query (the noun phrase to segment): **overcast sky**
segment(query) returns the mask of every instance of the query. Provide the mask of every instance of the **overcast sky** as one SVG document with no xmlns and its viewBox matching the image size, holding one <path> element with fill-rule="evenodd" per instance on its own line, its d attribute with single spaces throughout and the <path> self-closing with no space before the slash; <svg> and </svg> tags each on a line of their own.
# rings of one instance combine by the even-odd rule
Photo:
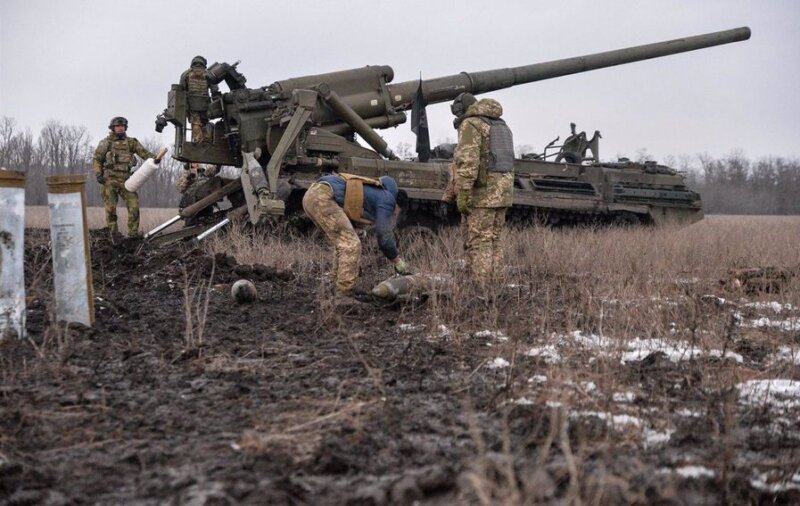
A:
<svg viewBox="0 0 800 506">
<path fill-rule="evenodd" d="M 141 138 L 157 138 L 169 145 L 175 132 L 170 125 L 160 137 L 154 130 L 154 117 L 165 108 L 167 92 L 196 53 L 211 61 L 238 61 L 250 87 L 260 87 L 281 79 L 372 65 L 391 65 L 397 82 L 496 68 L 524 65 L 743 26 L 753 29 L 749 41 L 524 85 L 486 95 L 501 101 L 518 145 L 528 144 L 538 151 L 555 136 L 566 137 L 571 120 L 590 135 L 595 129 L 602 131 L 601 157 L 633 156 L 643 148 L 657 160 L 672 155 L 707 153 L 718 158 L 739 149 L 752 159 L 769 155 L 800 158 L 800 0 L 736 1 L 709 0 L 457 1 L 236 1 L 155 1 L 1 0 L 0 5 L 0 116 L 9 116 L 36 134 L 47 119 L 88 127 L 95 143 L 106 134 L 109 118 L 121 114 L 130 120 L 129 134 Z M 428 107 L 432 143 L 455 138 L 448 105 L 442 104 Z M 391 146 L 415 140 L 407 124 L 380 132 Z"/>
</svg>

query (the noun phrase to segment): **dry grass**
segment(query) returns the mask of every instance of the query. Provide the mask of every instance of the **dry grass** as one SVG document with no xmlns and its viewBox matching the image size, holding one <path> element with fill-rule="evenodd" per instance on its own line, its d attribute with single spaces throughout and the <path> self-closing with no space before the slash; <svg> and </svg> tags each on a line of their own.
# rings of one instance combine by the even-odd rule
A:
<svg viewBox="0 0 800 506">
<path fill-rule="evenodd" d="M 443 324 L 455 327 L 457 337 L 476 330 L 500 328 L 511 335 L 548 337 L 552 332 L 583 331 L 623 339 L 669 335 L 677 326 L 681 332 L 688 332 L 704 346 L 716 346 L 729 337 L 730 314 L 711 321 L 699 309 L 703 296 L 727 293 L 720 283 L 731 269 L 772 266 L 796 268 L 800 265 L 800 217 L 713 216 L 687 228 L 632 228 L 566 229 L 534 228 L 507 230 L 505 238 L 506 268 L 500 280 L 483 291 L 466 281 L 460 231 L 454 227 L 435 234 L 411 235 L 399 232 L 400 251 L 416 272 L 434 275 L 445 281 L 440 290 L 435 290 L 425 308 L 430 329 Z M 319 284 L 321 297 L 326 293 L 326 270 L 330 268 L 329 248 L 320 237 L 301 237 L 273 232 L 254 235 L 235 230 L 208 242 L 210 251 L 231 254 L 242 264 L 260 263 L 294 271 L 300 279 Z M 363 241 L 361 288 L 367 290 L 392 274 L 390 266 L 377 249 L 373 237 Z M 782 293 L 768 296 L 769 301 L 799 305 L 796 277 Z M 703 335 L 694 331 L 703 326 Z"/>
<path fill-rule="evenodd" d="M 223 234 L 218 234 L 207 239 L 207 247 L 213 253 L 223 253 L 234 256 L 240 264 L 250 265 L 259 264 L 273 266 L 281 270 L 291 269 L 301 277 L 318 269 L 323 262 L 325 255 L 328 251 L 327 246 L 308 237 L 299 235 L 289 227 L 280 227 L 275 230 L 268 230 L 253 232 L 240 224 L 236 224 Z"/>
<path fill-rule="evenodd" d="M 177 214 L 177 210 L 169 208 L 142 208 L 140 211 L 140 231 L 145 232 L 166 221 Z M 29 228 L 49 228 L 49 212 L 47 206 L 27 206 L 25 212 L 25 226 Z M 88 225 L 90 229 L 98 229 L 106 226 L 104 208 L 98 207 L 88 207 L 87 212 Z M 117 208 L 118 222 L 121 231 L 127 230 L 127 211 L 124 205 Z"/>
<path fill-rule="evenodd" d="M 666 296 L 686 292 L 685 286 L 719 281 L 732 269 L 769 266 L 796 267 L 800 262 L 800 217 L 712 216 L 690 227 L 676 228 L 639 228 L 553 229 L 539 227 L 507 231 L 505 238 L 506 270 L 501 284 L 537 288 L 548 284 L 580 289 L 583 294 L 610 300 L 627 300 Z M 320 239 L 270 232 L 255 235 L 234 230 L 225 235 L 212 238 L 209 242 L 209 250 L 233 255 L 242 264 L 260 263 L 284 269 L 293 269 L 302 274 L 328 268 L 329 247 Z M 400 232 L 399 248 L 416 272 L 441 274 L 463 280 L 460 230 L 451 227 L 436 234 L 407 237 Z M 391 275 L 388 262 L 380 256 L 372 238 L 363 241 L 362 270 L 370 284 Z"/>
</svg>

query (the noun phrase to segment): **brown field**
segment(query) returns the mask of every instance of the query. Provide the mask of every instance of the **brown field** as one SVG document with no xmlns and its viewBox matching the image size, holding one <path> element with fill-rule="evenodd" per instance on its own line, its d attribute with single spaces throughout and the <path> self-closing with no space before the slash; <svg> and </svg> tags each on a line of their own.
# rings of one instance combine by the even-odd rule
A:
<svg viewBox="0 0 800 506">
<path fill-rule="evenodd" d="M 438 288 L 394 305 L 371 300 L 366 292 L 391 273 L 371 236 L 365 239 L 359 286 L 364 305 L 341 313 L 329 305 L 328 248 L 317 236 L 229 231 L 196 248 L 189 243 L 155 250 L 131 241 L 111 244 L 101 232 L 92 235 L 97 324 L 91 329 L 54 325 L 46 231 L 31 231 L 26 241 L 29 340 L 6 339 L 0 348 L 0 493 L 13 503 L 205 504 L 799 504 L 800 495 L 800 217 L 713 216 L 687 228 L 524 229 L 507 231 L 504 278 L 483 291 L 467 282 L 458 231 L 398 233 L 401 252 L 415 271 L 436 276 Z M 255 281 L 260 300 L 240 306 L 230 300 L 230 285 L 243 276 Z M 763 275 L 735 282 L 731 273 L 761 267 Z M 149 218 L 151 227 L 172 215 L 159 209 Z"/>
<path fill-rule="evenodd" d="M 177 214 L 177 209 L 161 208 L 142 208 L 140 211 L 140 231 L 145 232 L 166 221 Z M 26 206 L 25 215 L 26 228 L 49 228 L 49 212 L 47 206 Z M 89 207 L 87 210 L 87 218 L 90 229 L 99 229 L 106 226 L 104 208 L 100 207 Z M 118 220 L 121 230 L 127 230 L 127 209 L 123 206 L 117 208 Z"/>
</svg>

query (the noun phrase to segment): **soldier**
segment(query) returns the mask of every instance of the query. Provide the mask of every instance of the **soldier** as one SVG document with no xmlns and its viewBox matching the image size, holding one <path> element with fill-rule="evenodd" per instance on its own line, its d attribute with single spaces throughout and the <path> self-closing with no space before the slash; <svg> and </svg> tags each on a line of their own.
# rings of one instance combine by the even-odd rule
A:
<svg viewBox="0 0 800 506">
<path fill-rule="evenodd" d="M 176 182 L 176 188 L 180 193 L 184 193 L 197 181 L 204 181 L 219 174 L 221 167 L 218 165 L 206 165 L 204 166 L 196 162 L 192 162 L 184 164 L 184 171 L 178 178 Z"/>
<path fill-rule="evenodd" d="M 215 98 L 220 94 L 217 84 L 212 83 L 209 79 L 206 59 L 201 56 L 195 56 L 191 62 L 190 68 L 183 73 L 180 78 L 180 83 L 187 92 L 187 100 L 188 104 L 187 113 L 191 126 L 193 144 L 208 141 L 205 129 L 208 122 L 208 108 L 210 104 L 209 89 L 211 93 L 211 98 Z"/>
<path fill-rule="evenodd" d="M 461 93 L 453 102 L 451 109 L 456 118 L 454 124 L 458 130 L 458 145 L 454 154 L 456 203 L 465 228 L 465 246 L 468 266 L 473 279 L 483 284 L 493 279 L 501 272 L 503 264 L 503 252 L 500 240 L 507 210 L 512 204 L 514 180 L 513 168 L 514 158 L 512 132 L 501 118 L 502 106 L 492 98 L 478 101 L 470 93 Z"/>
<path fill-rule="evenodd" d="M 136 139 L 126 135 L 128 123 L 124 117 L 114 117 L 109 124 L 110 134 L 100 142 L 93 156 L 92 168 L 98 183 L 102 185 L 102 192 L 105 208 L 107 226 L 112 234 L 119 233 L 116 210 L 119 196 L 125 201 L 128 212 L 128 236 L 139 236 L 139 204 L 137 192 L 128 192 L 124 186 L 125 181 L 130 177 L 132 168 L 136 165 L 135 154 L 144 159 L 156 157 Z M 157 165 L 161 160 L 155 159 Z"/>
<path fill-rule="evenodd" d="M 392 178 L 385 175 L 378 180 L 349 174 L 332 174 L 318 179 L 308 190 L 303 199 L 303 210 L 323 232 L 333 247 L 333 271 L 336 279 L 336 291 L 335 300 L 337 305 L 352 305 L 358 302 L 353 297 L 361 253 L 361 244 L 353 226 L 353 222 L 360 224 L 374 224 L 379 247 L 385 256 L 393 263 L 394 269 L 398 274 L 409 274 L 408 266 L 398 253 L 394 235 L 395 220 L 399 210 L 397 182 Z"/>
</svg>

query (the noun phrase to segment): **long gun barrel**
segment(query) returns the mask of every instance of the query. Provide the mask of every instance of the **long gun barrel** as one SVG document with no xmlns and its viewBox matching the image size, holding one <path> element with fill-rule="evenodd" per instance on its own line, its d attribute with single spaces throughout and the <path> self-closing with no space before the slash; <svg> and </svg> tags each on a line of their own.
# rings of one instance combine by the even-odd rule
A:
<svg viewBox="0 0 800 506">
<path fill-rule="evenodd" d="M 445 102 L 453 99 L 462 92 L 477 94 L 499 90 L 518 85 L 639 61 L 746 40 L 750 38 L 751 32 L 747 26 L 733 29 L 593 54 L 517 67 L 470 73 L 464 72 L 459 74 L 422 81 L 422 90 L 425 102 L 429 104 Z M 392 100 L 392 105 L 400 109 L 410 108 L 420 81 L 408 81 L 388 85 Z"/>
<path fill-rule="evenodd" d="M 504 68 L 478 72 L 465 72 L 449 76 L 391 84 L 395 73 L 390 66 L 373 66 L 292 78 L 275 82 L 268 86 L 254 89 L 244 87 L 245 78 L 230 64 L 212 64 L 216 80 L 225 79 L 231 90 L 212 102 L 208 110 L 209 119 L 224 118 L 221 122 L 216 122 L 213 147 L 186 142 L 187 92 L 181 84 L 173 85 L 168 101 L 168 106 L 156 123 L 160 129 L 167 120 L 176 126 L 175 154 L 180 160 L 241 166 L 243 161 L 240 153 L 265 148 L 272 155 L 285 127 L 298 105 L 298 97 L 311 97 L 304 106 L 307 118 L 297 118 L 294 135 L 298 137 L 307 122 L 338 138 L 336 146 L 325 135 L 307 136 L 305 147 L 316 152 L 335 153 L 339 156 L 371 156 L 364 152 L 343 147 L 344 137 L 358 132 L 377 152 L 389 158 L 393 156 L 382 139 L 372 130 L 393 127 L 406 121 L 405 111 L 410 110 L 421 85 L 424 104 L 433 104 L 451 101 L 461 92 L 480 94 L 552 78 L 726 44 L 750 39 L 750 28 L 743 27 L 733 29 L 593 54 L 510 68 Z M 288 153 L 293 145 L 287 140 L 283 149 Z"/>
</svg>

